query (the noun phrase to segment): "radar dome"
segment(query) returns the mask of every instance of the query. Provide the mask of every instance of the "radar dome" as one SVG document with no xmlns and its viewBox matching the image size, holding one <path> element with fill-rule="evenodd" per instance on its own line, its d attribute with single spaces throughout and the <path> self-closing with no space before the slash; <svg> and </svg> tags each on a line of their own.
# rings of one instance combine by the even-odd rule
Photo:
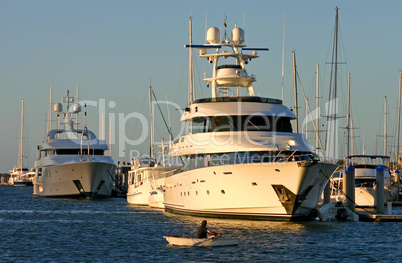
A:
<svg viewBox="0 0 402 263">
<path fill-rule="evenodd" d="M 236 26 L 235 27 L 232 31 L 232 42 L 235 44 L 241 44 L 245 41 L 244 37 L 244 33 L 243 29 L 239 28 Z"/>
<path fill-rule="evenodd" d="M 73 112 L 76 113 L 80 112 L 81 111 L 81 107 L 79 103 L 77 103 L 73 105 Z"/>
<path fill-rule="evenodd" d="M 58 113 L 59 113 L 63 111 L 63 107 L 61 103 L 58 103 L 54 104 L 54 111 Z"/>
<path fill-rule="evenodd" d="M 217 44 L 220 40 L 220 31 L 219 29 L 215 27 L 212 27 L 208 29 L 207 34 L 207 41 L 211 44 Z"/>
</svg>

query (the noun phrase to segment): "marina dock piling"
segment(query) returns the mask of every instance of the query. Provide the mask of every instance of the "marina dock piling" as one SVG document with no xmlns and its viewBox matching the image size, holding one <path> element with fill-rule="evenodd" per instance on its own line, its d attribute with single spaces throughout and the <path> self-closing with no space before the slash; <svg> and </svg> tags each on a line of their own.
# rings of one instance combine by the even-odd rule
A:
<svg viewBox="0 0 402 263">
<path fill-rule="evenodd" d="M 400 172 L 397 168 L 395 171 L 395 184 L 397 191 L 396 197 L 396 201 L 399 202 L 399 195 L 400 179 Z"/>
<path fill-rule="evenodd" d="M 344 184 L 343 187 L 344 197 L 344 201 L 342 202 L 346 203 L 346 205 L 351 211 L 355 212 L 355 169 L 351 164 L 346 171 L 346 168 L 343 172 L 343 180 Z"/>
<path fill-rule="evenodd" d="M 330 203 L 331 187 L 330 189 L 331 180 L 329 180 L 324 188 L 324 204 L 326 204 Z"/>
<path fill-rule="evenodd" d="M 376 168 L 377 183 L 376 198 L 377 214 L 383 214 L 384 212 L 384 167 L 380 165 Z"/>
</svg>

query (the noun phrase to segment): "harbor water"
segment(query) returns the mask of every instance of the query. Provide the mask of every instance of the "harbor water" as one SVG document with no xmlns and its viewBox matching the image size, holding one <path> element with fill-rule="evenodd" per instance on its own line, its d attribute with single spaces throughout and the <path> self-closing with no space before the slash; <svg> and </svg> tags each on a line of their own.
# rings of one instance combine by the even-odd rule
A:
<svg viewBox="0 0 402 263">
<path fill-rule="evenodd" d="M 96 201 L 38 198 L 32 197 L 32 187 L 0 186 L 0 262 L 190 262 L 290 262 L 396 262 L 402 260 L 402 224 L 395 222 L 372 223 L 368 222 L 281 222 L 217 219 L 208 218 L 208 225 L 211 230 L 222 233 L 223 237 L 240 239 L 239 246 L 202 248 L 198 247 L 169 247 L 163 236 L 170 235 L 191 237 L 195 235 L 197 227 L 204 218 L 176 215 L 153 209 L 129 205 L 124 198 L 118 198 Z M 402 215 L 402 207 L 394 207 L 393 212 Z"/>
</svg>

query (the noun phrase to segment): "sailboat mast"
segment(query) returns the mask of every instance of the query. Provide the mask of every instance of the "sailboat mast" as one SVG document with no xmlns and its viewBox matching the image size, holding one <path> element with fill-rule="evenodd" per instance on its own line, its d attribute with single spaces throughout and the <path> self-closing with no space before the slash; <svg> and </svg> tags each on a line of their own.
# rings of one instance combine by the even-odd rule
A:
<svg viewBox="0 0 402 263">
<path fill-rule="evenodd" d="M 319 141 L 319 113 L 320 115 L 319 108 L 320 110 L 319 103 L 319 64 L 317 64 L 316 67 L 316 124 L 318 129 L 316 133 L 316 149 L 318 149 Z M 318 153 L 318 150 L 317 151 Z"/>
<path fill-rule="evenodd" d="M 349 156 L 350 144 L 350 84 L 351 76 L 349 72 L 348 77 L 348 106 L 347 111 L 348 109 L 347 118 L 347 127 L 346 125 L 347 133 L 347 142 L 346 157 Z M 349 165 L 347 164 L 346 164 L 347 166 Z"/>
<path fill-rule="evenodd" d="M 399 87 L 398 100 L 398 117 L 397 134 L 397 154 L 396 159 L 397 157 L 396 163 L 398 163 L 398 159 L 400 151 L 399 146 L 400 148 L 400 120 L 401 102 L 401 89 L 402 75 L 402 71 L 400 71 Z"/>
<path fill-rule="evenodd" d="M 19 165 L 20 171 L 22 174 L 23 162 L 23 128 L 24 110 L 24 100 L 22 100 L 21 113 L 21 122 L 20 139 L 20 145 L 19 153 L 20 151 L 19 158 Z"/>
<path fill-rule="evenodd" d="M 337 62 L 338 50 L 338 7 L 336 7 L 336 11 L 335 26 L 335 55 L 334 74 L 334 97 L 336 100 L 337 96 L 337 68 L 338 60 Z M 335 120 L 336 120 L 337 106 L 335 102 L 334 105 L 334 112 L 333 112 Z"/>
<path fill-rule="evenodd" d="M 354 139 L 353 124 L 353 119 L 349 120 L 351 121 L 351 155 L 354 155 Z"/>
<path fill-rule="evenodd" d="M 293 57 L 293 61 L 294 79 L 294 97 L 295 99 L 294 104 L 295 102 L 294 111 L 295 115 L 298 117 L 298 108 L 297 91 L 297 85 L 296 68 L 296 62 L 295 51 L 292 51 Z M 298 119 L 297 117 L 296 119 L 295 128 L 295 132 L 298 133 Z"/>
<path fill-rule="evenodd" d="M 153 135 L 153 122 L 152 105 L 152 94 L 151 86 L 149 86 L 149 104 L 150 122 L 150 158 L 154 158 L 154 154 Z"/>
<path fill-rule="evenodd" d="M 284 96 L 284 57 L 285 41 L 285 14 L 284 16 L 284 20 L 283 33 L 283 37 L 282 54 L 282 91 L 281 98 L 283 102 Z"/>
<path fill-rule="evenodd" d="M 194 100 L 195 95 L 194 92 L 194 77 L 193 62 L 193 58 L 192 47 L 190 47 L 189 50 L 189 92 L 189 104 L 192 104 Z M 189 44 L 192 45 L 192 17 L 190 17 L 189 22 Z"/>
<path fill-rule="evenodd" d="M 384 155 L 387 155 L 387 98 L 385 95 L 384 104 Z"/>
</svg>

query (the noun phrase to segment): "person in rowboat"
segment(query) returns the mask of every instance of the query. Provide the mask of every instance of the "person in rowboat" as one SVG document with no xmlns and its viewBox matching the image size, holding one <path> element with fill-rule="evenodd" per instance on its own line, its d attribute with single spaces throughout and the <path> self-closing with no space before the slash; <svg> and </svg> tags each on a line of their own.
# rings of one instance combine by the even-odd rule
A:
<svg viewBox="0 0 402 263">
<path fill-rule="evenodd" d="M 196 238 L 207 238 L 207 234 L 213 235 L 215 236 L 219 236 L 222 234 L 210 231 L 206 228 L 207 222 L 206 220 L 203 220 L 200 227 L 199 227 L 197 231 Z"/>
</svg>

